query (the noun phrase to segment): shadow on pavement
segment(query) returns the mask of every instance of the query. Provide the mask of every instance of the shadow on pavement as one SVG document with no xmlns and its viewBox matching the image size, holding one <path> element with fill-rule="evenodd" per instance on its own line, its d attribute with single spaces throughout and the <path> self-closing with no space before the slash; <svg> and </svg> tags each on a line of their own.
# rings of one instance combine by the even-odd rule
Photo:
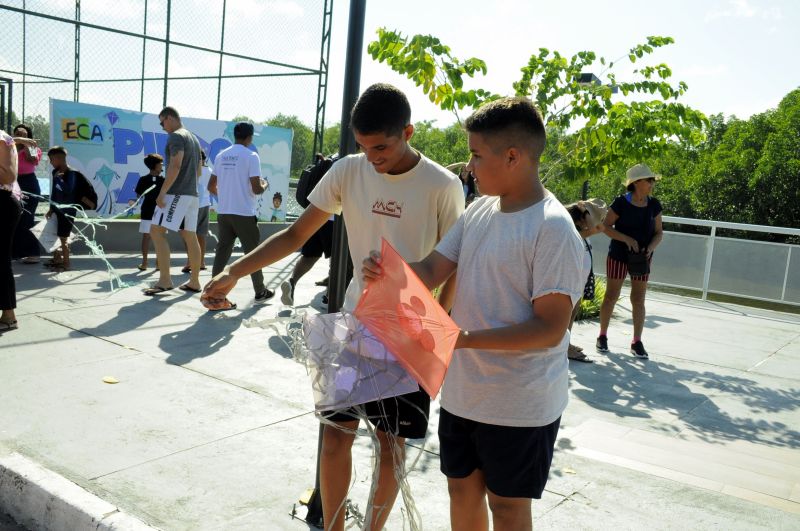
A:
<svg viewBox="0 0 800 531">
<path fill-rule="evenodd" d="M 706 442 L 745 440 L 775 447 L 800 448 L 800 430 L 784 423 L 758 419 L 759 411 L 774 413 L 800 411 L 800 388 L 773 389 L 764 387 L 752 380 L 736 376 L 725 376 L 712 372 L 681 369 L 671 364 L 652 360 L 644 361 L 624 355 L 612 353 L 607 356 L 611 364 L 588 364 L 571 366 L 571 378 L 585 388 L 573 390 L 574 395 L 595 409 L 613 413 L 620 417 L 652 418 L 651 411 L 664 410 L 678 415 L 681 423 L 671 428 L 676 432 L 686 428 L 691 429 L 697 437 Z M 745 404 L 740 417 L 725 411 L 715 401 Z M 708 394 L 692 391 L 689 387 L 708 389 Z"/>
</svg>

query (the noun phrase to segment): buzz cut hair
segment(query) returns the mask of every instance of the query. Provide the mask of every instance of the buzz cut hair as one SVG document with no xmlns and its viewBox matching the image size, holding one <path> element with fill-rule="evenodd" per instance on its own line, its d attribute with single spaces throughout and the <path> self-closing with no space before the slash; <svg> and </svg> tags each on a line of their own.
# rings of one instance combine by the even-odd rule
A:
<svg viewBox="0 0 800 531">
<path fill-rule="evenodd" d="M 67 151 L 64 147 L 60 146 L 54 146 L 49 149 L 47 153 L 48 156 L 59 155 L 67 156 Z"/>
<path fill-rule="evenodd" d="M 543 119 L 541 114 L 534 104 L 527 98 L 521 97 L 506 97 L 488 102 L 481 107 L 465 121 L 465 128 L 467 132 L 481 134 L 494 152 L 499 153 L 513 147 L 529 154 L 532 160 L 538 163 L 546 145 L 546 133 Z"/>
<path fill-rule="evenodd" d="M 161 111 L 158 116 L 163 118 L 170 117 L 180 120 L 180 116 L 178 112 L 174 107 L 170 106 L 165 106 Z"/>
<path fill-rule="evenodd" d="M 405 128 L 411 123 L 411 111 L 409 102 L 404 93 L 394 86 L 384 83 L 378 83 L 370 86 L 361 94 L 352 110 L 350 124 L 353 130 L 361 134 L 373 134 L 382 133 L 388 136 L 400 136 Z"/>
</svg>

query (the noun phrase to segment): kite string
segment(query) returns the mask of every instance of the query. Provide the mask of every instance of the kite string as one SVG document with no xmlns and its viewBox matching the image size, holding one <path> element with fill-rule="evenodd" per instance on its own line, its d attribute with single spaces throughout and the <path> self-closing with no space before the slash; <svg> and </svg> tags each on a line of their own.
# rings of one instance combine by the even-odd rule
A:
<svg viewBox="0 0 800 531">
<path fill-rule="evenodd" d="M 365 339 L 358 330 L 349 329 L 344 338 L 337 337 L 334 330 L 335 324 L 322 320 L 315 321 L 325 327 L 325 336 L 334 339 L 325 345 L 324 355 L 313 353 L 307 342 L 302 325 L 309 317 L 304 311 L 290 315 L 261 320 L 251 319 L 244 321 L 245 327 L 257 327 L 273 331 L 292 354 L 292 358 L 306 368 L 307 373 L 316 375 L 312 380 L 312 387 L 323 394 L 320 389 L 327 381 L 324 377 L 326 367 L 337 367 L 339 355 L 352 342 L 362 343 Z M 337 509 L 334 520 L 345 510 L 346 519 L 352 520 L 346 528 L 357 526 L 363 529 L 370 523 L 376 510 L 379 516 L 387 507 L 374 507 L 373 502 L 380 476 L 381 441 L 375 428 L 370 421 L 364 405 L 356 405 L 349 409 L 359 420 L 364 420 L 365 431 L 372 441 L 372 478 L 366 514 L 362 514 L 356 505 L 347 498 L 356 483 L 359 471 L 353 461 L 353 475 L 348 492 Z M 387 432 L 387 439 L 393 461 L 393 473 L 398 486 L 398 493 L 402 498 L 403 528 L 417 531 L 422 529 L 422 519 L 414 499 L 408 476 L 417 466 L 425 450 L 425 441 L 418 449 L 410 465 L 406 466 L 407 446 L 399 444 L 397 436 Z M 377 395 L 387 394 L 387 389 L 377 389 L 377 379 L 373 376 L 389 371 L 375 367 L 378 359 L 367 359 L 372 371 L 370 377 L 360 376 L 356 381 L 371 384 Z M 359 435 L 358 429 L 351 429 L 329 420 L 323 411 L 315 411 L 319 422 L 355 436 Z M 402 396 L 396 400 L 403 400 L 410 404 L 428 421 L 428 415 L 418 406 L 409 402 Z M 341 400 L 347 402 L 358 399 L 353 394 L 354 385 L 350 393 Z M 381 403 L 381 413 L 386 417 L 386 410 Z M 320 367 L 312 367 L 316 363 L 325 363 Z M 346 320 L 353 314 L 344 314 Z"/>
</svg>

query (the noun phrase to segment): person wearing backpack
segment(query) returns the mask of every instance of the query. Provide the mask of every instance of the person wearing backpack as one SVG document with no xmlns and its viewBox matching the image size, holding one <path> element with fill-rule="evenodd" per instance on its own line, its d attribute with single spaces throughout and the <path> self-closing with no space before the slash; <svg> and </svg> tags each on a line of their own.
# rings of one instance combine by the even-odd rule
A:
<svg viewBox="0 0 800 531">
<path fill-rule="evenodd" d="M 46 266 L 62 270 L 70 269 L 70 262 L 68 240 L 74 226 L 74 219 L 79 205 L 87 209 L 95 209 L 97 205 L 97 196 L 92 186 L 81 172 L 68 166 L 66 148 L 59 146 L 54 146 L 48 152 L 49 163 L 53 166 L 49 212 L 45 215 L 47 219 L 55 215 L 57 219 L 57 234 L 61 243 L 60 249 L 55 251 L 51 260 L 45 263 Z"/>
<path fill-rule="evenodd" d="M 333 224 L 334 216 L 330 216 L 327 222 L 308 239 L 303 245 L 300 252 L 301 256 L 295 265 L 289 279 L 281 283 L 281 302 L 285 305 L 294 306 L 294 293 L 296 284 L 314 265 L 324 254 L 326 258 L 330 258 L 332 252 L 333 230 Z M 296 198 L 299 204 L 305 208 L 310 204 L 308 196 L 334 163 L 334 159 L 325 157 L 320 153 L 316 153 L 314 165 L 307 167 L 301 175 L 296 194 Z M 322 298 L 322 304 L 328 304 L 327 291 Z"/>
</svg>

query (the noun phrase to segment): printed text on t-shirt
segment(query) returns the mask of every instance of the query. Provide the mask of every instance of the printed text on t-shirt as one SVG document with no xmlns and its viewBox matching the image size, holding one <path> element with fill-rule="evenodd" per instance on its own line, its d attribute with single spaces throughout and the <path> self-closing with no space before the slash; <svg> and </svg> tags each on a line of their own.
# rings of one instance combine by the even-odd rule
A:
<svg viewBox="0 0 800 531">
<path fill-rule="evenodd" d="M 379 197 L 373 204 L 372 208 L 372 212 L 378 214 L 398 218 L 402 217 L 403 204 L 393 200 L 386 201 Z"/>
</svg>

